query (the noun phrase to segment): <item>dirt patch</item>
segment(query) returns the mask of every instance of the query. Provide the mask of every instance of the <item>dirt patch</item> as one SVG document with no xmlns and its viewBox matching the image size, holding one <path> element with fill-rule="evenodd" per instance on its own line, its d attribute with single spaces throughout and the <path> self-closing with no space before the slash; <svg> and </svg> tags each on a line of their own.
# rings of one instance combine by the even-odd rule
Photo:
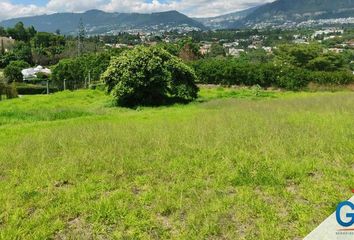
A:
<svg viewBox="0 0 354 240">
<path fill-rule="evenodd" d="M 90 225 L 86 223 L 84 219 L 83 219 L 79 217 L 68 222 L 66 228 L 58 232 L 54 238 L 56 240 L 66 240 L 77 239 L 88 240 L 95 239 L 93 235 L 92 229 Z"/>
<path fill-rule="evenodd" d="M 68 181 L 70 180 L 59 180 L 61 181 L 56 181 L 54 184 L 55 187 L 57 188 L 66 187 L 64 186 L 74 185 L 70 182 Z"/>
<path fill-rule="evenodd" d="M 347 88 L 350 90 L 354 91 L 354 84 L 351 84 L 347 85 Z"/>
</svg>

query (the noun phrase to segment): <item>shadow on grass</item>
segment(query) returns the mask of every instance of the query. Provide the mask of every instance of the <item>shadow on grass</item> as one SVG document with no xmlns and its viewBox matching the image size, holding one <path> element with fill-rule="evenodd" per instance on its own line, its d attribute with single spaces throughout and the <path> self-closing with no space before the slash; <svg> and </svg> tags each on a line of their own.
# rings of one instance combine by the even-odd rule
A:
<svg viewBox="0 0 354 240">
<path fill-rule="evenodd" d="M 118 103 L 116 104 L 113 102 L 112 106 L 117 106 L 135 110 L 141 107 L 165 107 L 172 106 L 177 104 L 182 105 L 186 105 L 196 100 L 188 100 L 180 98 L 172 97 L 164 97 L 166 98 L 152 99 L 144 99 L 142 102 L 144 103 L 129 103 L 131 104 L 126 103 L 120 104 Z"/>
</svg>

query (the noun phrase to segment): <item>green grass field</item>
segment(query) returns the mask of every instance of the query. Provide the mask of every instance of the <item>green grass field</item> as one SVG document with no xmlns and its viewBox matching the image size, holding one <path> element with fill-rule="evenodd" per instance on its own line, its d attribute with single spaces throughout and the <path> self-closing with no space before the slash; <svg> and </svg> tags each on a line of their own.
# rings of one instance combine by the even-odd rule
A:
<svg viewBox="0 0 354 240">
<path fill-rule="evenodd" d="M 128 109 L 110 107 L 110 98 L 99 91 L 64 92 L 48 96 L 34 96 L 0 102 L 0 239 L 302 239 L 330 214 L 339 202 L 352 196 L 351 190 L 354 186 L 354 92 L 314 93 L 266 92 L 255 90 L 203 89 L 199 100 L 188 105 L 177 105 L 169 107 Z"/>
</svg>

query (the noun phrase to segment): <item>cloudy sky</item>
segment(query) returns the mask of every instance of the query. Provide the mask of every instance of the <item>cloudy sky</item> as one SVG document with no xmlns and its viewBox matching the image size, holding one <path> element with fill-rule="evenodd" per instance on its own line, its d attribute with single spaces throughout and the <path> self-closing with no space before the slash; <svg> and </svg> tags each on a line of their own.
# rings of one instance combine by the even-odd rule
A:
<svg viewBox="0 0 354 240">
<path fill-rule="evenodd" d="M 99 9 L 110 12 L 135 12 L 144 13 L 171 10 L 177 10 L 192 17 L 206 17 L 224 14 L 244 9 L 264 3 L 274 1 L 272 0 L 0 0 L 0 20 L 18 17 L 45 14 L 43 13 L 66 12 L 80 12 L 92 9 Z"/>
</svg>

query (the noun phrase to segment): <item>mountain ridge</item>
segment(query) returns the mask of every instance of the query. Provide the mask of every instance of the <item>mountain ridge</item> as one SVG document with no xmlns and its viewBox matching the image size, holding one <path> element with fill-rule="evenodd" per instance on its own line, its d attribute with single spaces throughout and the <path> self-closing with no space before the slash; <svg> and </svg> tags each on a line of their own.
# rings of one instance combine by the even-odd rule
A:
<svg viewBox="0 0 354 240">
<path fill-rule="evenodd" d="M 182 31 L 217 29 L 267 28 L 268 27 L 289 28 L 298 27 L 352 24 L 354 25 L 354 0 L 276 0 L 276 1 L 228 14 L 209 18 L 191 18 L 175 10 L 163 12 L 149 13 L 144 14 L 140 13 L 110 13 L 95 9 L 87 11 L 83 13 L 57 13 L 11 19 L 0 22 L 0 25 L 7 27 L 14 26 L 17 22 L 22 21 L 26 26 L 33 25 L 38 31 L 55 32 L 58 28 L 64 34 L 76 34 L 80 19 L 82 19 L 88 34 L 112 34 L 125 31 L 132 32 L 153 32 L 177 30 Z"/>
<path fill-rule="evenodd" d="M 350 23 L 354 24 L 354 0 L 278 0 L 255 7 L 226 15 L 209 18 L 196 19 L 211 28 L 255 28 L 278 27 L 287 27 L 310 26 L 313 24 L 318 26 L 328 24 L 335 24 L 337 19 L 341 19 L 340 24 L 347 24 L 346 18 L 353 18 Z M 227 19 L 228 15 L 233 16 L 231 15 L 237 16 L 237 18 L 231 19 Z M 226 21 L 222 21 L 223 18 Z"/>
<path fill-rule="evenodd" d="M 122 31 L 147 30 L 151 31 L 164 29 L 167 30 L 181 29 L 185 28 L 205 30 L 206 28 L 203 24 L 177 11 L 172 10 L 172 11 L 149 13 L 144 14 L 140 13 L 110 13 L 95 9 L 80 13 L 57 13 L 40 15 L 28 17 L 24 17 L 11 19 L 0 22 L 0 25 L 6 27 L 13 27 L 17 22 L 21 21 L 27 26 L 33 25 L 38 31 L 53 32 L 60 29 L 63 34 L 75 34 L 81 18 L 89 35 L 90 34 L 104 34 Z"/>
</svg>

